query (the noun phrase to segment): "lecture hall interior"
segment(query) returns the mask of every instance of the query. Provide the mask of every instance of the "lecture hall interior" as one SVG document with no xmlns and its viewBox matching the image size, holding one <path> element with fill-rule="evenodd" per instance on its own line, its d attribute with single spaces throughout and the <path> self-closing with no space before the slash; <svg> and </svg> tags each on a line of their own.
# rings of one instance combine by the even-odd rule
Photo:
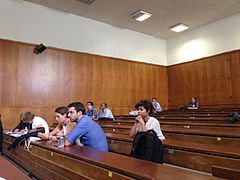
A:
<svg viewBox="0 0 240 180">
<path fill-rule="evenodd" d="M 240 173 L 240 0 L 35 0 L 0 0 L 0 179 L 14 180 L 31 179 L 142 179 L 239 179 Z M 162 162 L 156 161 L 160 156 Z"/>
</svg>

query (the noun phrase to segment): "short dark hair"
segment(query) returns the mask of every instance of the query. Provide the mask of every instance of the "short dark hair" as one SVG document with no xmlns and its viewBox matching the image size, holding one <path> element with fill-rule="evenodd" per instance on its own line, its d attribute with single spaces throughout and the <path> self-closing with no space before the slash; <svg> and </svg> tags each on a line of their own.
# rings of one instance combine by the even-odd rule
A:
<svg viewBox="0 0 240 180">
<path fill-rule="evenodd" d="M 154 99 L 157 100 L 157 99 L 158 98 L 154 97 L 151 99 L 154 100 Z"/>
<path fill-rule="evenodd" d="M 57 107 L 55 110 L 55 112 L 61 114 L 61 115 L 68 114 L 68 108 L 64 106 L 60 106 L 62 107 Z"/>
<path fill-rule="evenodd" d="M 191 97 L 195 99 L 196 102 L 197 100 L 197 98 L 195 97 Z"/>
<path fill-rule="evenodd" d="M 78 102 L 73 102 L 74 103 L 70 103 L 68 106 L 68 108 L 73 107 L 74 107 L 77 112 L 81 111 L 83 115 L 84 113 L 85 115 L 85 108 L 83 104 L 84 103 Z"/>
<path fill-rule="evenodd" d="M 107 109 L 107 103 L 101 103 L 104 104 L 104 105 Z"/>
<path fill-rule="evenodd" d="M 153 106 L 151 101 L 145 99 L 140 101 L 135 105 L 136 110 L 137 109 L 141 106 L 145 108 L 148 113 L 151 114 L 153 111 Z"/>
<path fill-rule="evenodd" d="M 91 104 L 89 105 L 94 106 L 94 103 L 92 101 L 88 101 L 87 104 Z"/>
</svg>

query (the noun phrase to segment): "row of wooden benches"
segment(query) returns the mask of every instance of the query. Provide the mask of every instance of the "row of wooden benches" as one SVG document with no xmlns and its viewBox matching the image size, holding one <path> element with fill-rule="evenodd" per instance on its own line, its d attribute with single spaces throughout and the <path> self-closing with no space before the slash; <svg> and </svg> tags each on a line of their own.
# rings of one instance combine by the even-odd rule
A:
<svg viewBox="0 0 240 180">
<path fill-rule="evenodd" d="M 239 150 L 240 141 L 239 124 L 234 124 L 219 122 L 208 117 L 210 121 L 194 121 L 197 119 L 193 119 L 190 121 L 182 120 L 182 117 L 175 117 L 175 119 L 171 120 L 163 118 L 160 119 L 161 124 L 161 128 L 166 139 L 164 142 L 164 162 L 202 171 L 212 173 L 224 177 L 236 177 L 237 173 L 239 177 L 240 165 L 240 148 Z M 101 121 L 99 122 L 106 134 L 108 139 L 110 150 L 117 153 L 129 155 L 132 143 L 132 139 L 128 135 L 131 127 L 135 121 L 131 119 L 127 121 L 127 116 L 125 116 L 125 120 L 107 121 Z"/>
<path fill-rule="evenodd" d="M 14 151 L 7 151 L 7 146 L 15 139 L 8 135 L 4 135 L 4 154 L 20 165 L 30 174 L 40 179 L 59 179 L 57 180 L 66 179 L 110 179 L 112 180 L 131 179 L 194 179 L 198 180 L 207 179 L 218 179 L 211 176 L 177 168 L 145 161 L 109 152 L 107 153 L 84 147 L 74 146 L 59 148 L 55 146 L 52 141 L 44 141 L 32 143 L 32 144 L 29 150 L 18 146 Z"/>
<path fill-rule="evenodd" d="M 186 110 L 182 111 L 172 110 L 167 110 L 153 114 L 153 116 L 158 118 L 165 117 L 197 117 L 219 117 L 224 118 L 230 114 L 230 113 L 235 112 L 240 112 L 240 109 L 238 108 L 234 108 L 236 109 L 231 109 L 213 110 L 209 109 L 201 110 Z M 114 117 L 119 120 L 121 119 L 125 119 L 132 118 L 128 115 L 119 115 Z"/>
<path fill-rule="evenodd" d="M 216 122 L 222 122 L 229 123 L 229 121 L 225 119 L 227 118 L 225 117 L 207 117 L 191 116 L 185 117 L 174 115 L 176 116 L 167 117 L 169 116 L 159 116 L 155 117 L 156 119 L 161 120 L 170 120 L 168 121 L 175 120 L 179 120 L 183 121 L 181 120 L 192 121 L 199 121 Z M 115 120 L 133 120 L 137 117 L 133 116 L 127 116 L 123 117 L 115 117 Z"/>
<path fill-rule="evenodd" d="M 240 123 L 236 123 L 220 122 L 211 121 L 211 122 L 191 120 L 180 120 L 182 119 L 173 120 L 161 119 L 160 121 L 161 125 L 172 125 L 189 126 L 199 126 L 218 127 L 234 127 L 238 128 L 240 127 Z M 123 125 L 127 125 L 132 126 L 134 124 L 135 120 L 117 120 L 113 121 L 98 121 L 101 122 L 99 123 L 104 122 L 104 124 L 110 124 Z"/>
<path fill-rule="evenodd" d="M 233 169 L 235 170 L 239 170 L 240 164 L 240 148 L 234 148 L 226 146 L 203 144 L 191 142 L 186 142 L 178 140 L 165 140 L 163 144 L 164 144 L 164 162 L 167 163 L 172 164 L 205 172 L 212 173 L 212 167 L 215 166 Z M 121 153 L 119 154 L 129 155 L 131 148 L 132 144 L 132 140 L 128 135 L 109 133 L 105 133 L 108 139 L 109 147 L 112 152 Z"/>
<path fill-rule="evenodd" d="M 220 127 L 213 127 L 215 126 L 210 127 L 206 126 L 197 126 L 199 125 L 194 126 L 186 125 L 188 126 L 176 125 L 161 125 L 161 130 L 162 128 L 163 133 L 172 133 L 183 134 L 202 135 L 208 135 L 216 137 L 221 137 L 236 138 L 240 138 L 239 128 L 233 127 L 221 127 L 221 129 L 218 128 Z M 129 134 L 130 130 L 132 126 L 126 125 L 106 124 L 100 122 L 101 127 L 107 132 L 117 133 L 122 134 Z"/>
</svg>

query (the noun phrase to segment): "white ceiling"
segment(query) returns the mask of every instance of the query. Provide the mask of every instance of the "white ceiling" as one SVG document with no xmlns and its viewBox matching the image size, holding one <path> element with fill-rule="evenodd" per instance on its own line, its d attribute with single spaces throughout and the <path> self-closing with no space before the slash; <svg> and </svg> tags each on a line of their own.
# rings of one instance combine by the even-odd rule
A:
<svg viewBox="0 0 240 180">
<path fill-rule="evenodd" d="M 96 0 L 93 4 L 89 5 L 83 3 L 78 0 L 24 0 L 26 1 L 38 4 L 66 12 L 71 13 L 115 26 L 128 29 L 147 34 L 160 38 L 167 39 L 177 34 L 170 31 L 169 27 L 178 23 L 182 23 L 190 25 L 190 29 L 196 28 L 209 23 L 213 22 L 240 12 L 240 0 Z M 143 22 L 139 22 L 131 18 L 129 15 L 140 9 L 152 13 L 152 17 Z"/>
</svg>

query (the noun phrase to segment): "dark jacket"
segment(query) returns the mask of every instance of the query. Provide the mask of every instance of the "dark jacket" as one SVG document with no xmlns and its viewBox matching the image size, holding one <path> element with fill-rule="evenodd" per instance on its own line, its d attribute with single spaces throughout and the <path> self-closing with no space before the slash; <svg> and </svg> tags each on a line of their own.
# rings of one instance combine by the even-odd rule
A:
<svg viewBox="0 0 240 180">
<path fill-rule="evenodd" d="M 25 129 L 26 126 L 28 130 L 32 129 L 32 124 L 23 123 L 21 120 L 19 123 L 13 130 L 14 132 L 17 128 L 18 129 L 20 130 Z"/>
<path fill-rule="evenodd" d="M 194 103 L 190 102 L 189 105 L 189 107 L 196 107 L 198 110 L 200 107 L 199 102 L 197 101 Z"/>
</svg>

